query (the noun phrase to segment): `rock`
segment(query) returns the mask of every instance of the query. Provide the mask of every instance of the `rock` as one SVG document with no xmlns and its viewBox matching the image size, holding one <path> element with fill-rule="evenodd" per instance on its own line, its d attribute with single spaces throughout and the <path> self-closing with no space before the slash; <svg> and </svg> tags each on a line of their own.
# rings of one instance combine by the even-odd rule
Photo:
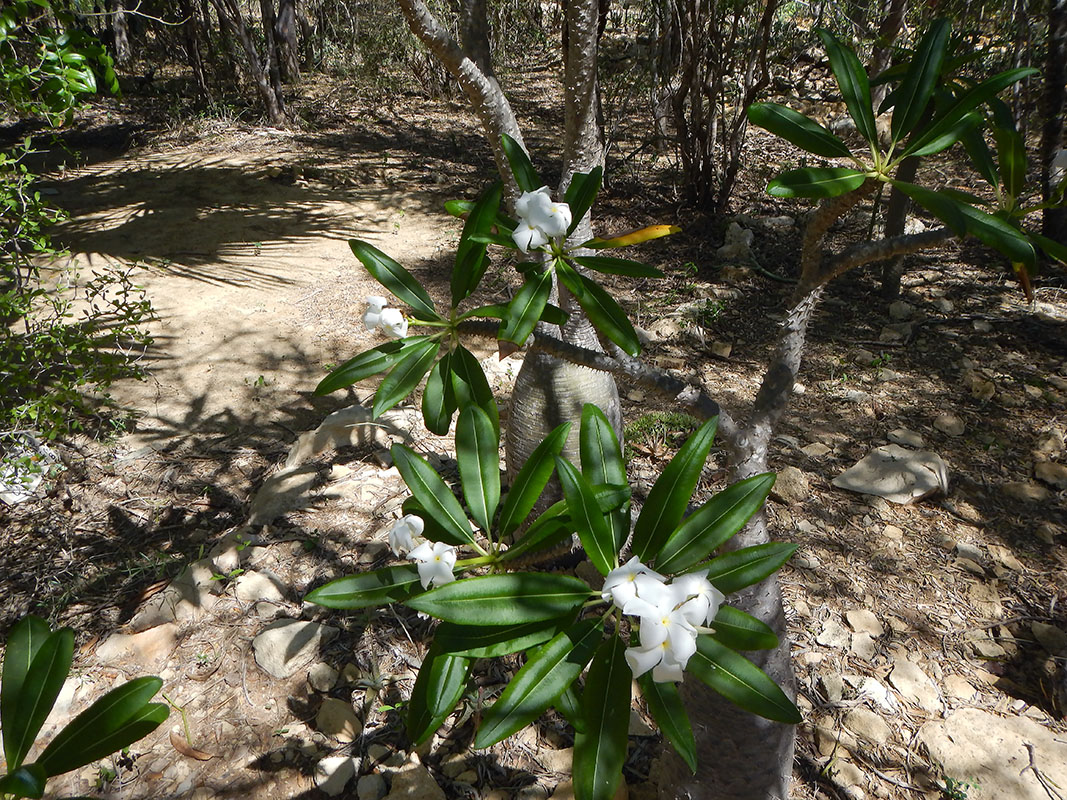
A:
<svg viewBox="0 0 1067 800">
<path fill-rule="evenodd" d="M 322 703 L 316 716 L 316 728 L 322 733 L 342 743 L 349 743 L 355 740 L 362 732 L 362 723 L 356 714 L 350 702 L 335 698 L 325 698 Z"/>
<path fill-rule="evenodd" d="M 566 780 L 557 785 L 549 800 L 575 800 L 575 795 L 573 785 L 571 780 Z M 612 796 L 612 800 L 627 800 L 628 796 L 628 788 L 624 779 L 621 779 L 619 784 L 615 792 Z"/>
<path fill-rule="evenodd" d="M 1067 787 L 1067 745 L 1058 734 L 1025 717 L 1016 716 L 1004 718 L 979 709 L 966 708 L 951 713 L 946 719 L 928 722 L 920 728 L 918 736 L 929 752 L 933 763 L 939 764 L 944 774 L 980 784 L 982 797 L 1022 800 L 1048 800 L 1049 795 L 1031 767 L 1036 767 L 1048 785 Z"/>
<path fill-rule="evenodd" d="M 876 354 L 866 349 L 859 348 L 852 352 L 851 357 L 852 362 L 861 366 L 870 366 L 877 358 Z"/>
<path fill-rule="evenodd" d="M 239 601 L 256 602 L 262 601 L 279 602 L 284 600 L 284 585 L 278 577 L 268 572 L 248 571 L 237 577 L 235 584 L 235 595 Z"/>
<path fill-rule="evenodd" d="M 467 760 L 465 754 L 461 753 L 454 753 L 441 761 L 440 766 L 441 772 L 448 778 L 453 779 L 458 775 L 467 769 Z"/>
<path fill-rule="evenodd" d="M 121 662 L 128 661 L 136 663 L 138 667 L 150 671 L 157 671 L 164 665 L 177 645 L 177 625 L 173 623 L 166 623 L 139 633 L 131 634 L 114 633 L 96 648 L 96 656 L 99 661 L 112 665 L 117 665 Z"/>
<path fill-rule="evenodd" d="M 963 559 L 967 559 L 974 562 L 979 563 L 983 560 L 983 554 L 981 550 L 978 546 L 964 542 L 956 542 L 954 549 L 958 557 Z"/>
<path fill-rule="evenodd" d="M 890 318 L 897 321 L 905 321 L 910 319 L 914 315 L 915 307 L 903 300 L 897 300 L 890 304 L 888 310 Z"/>
<path fill-rule="evenodd" d="M 649 332 L 655 340 L 661 341 L 671 339 L 677 336 L 682 332 L 679 323 L 673 318 L 668 317 L 657 320 L 649 326 Z"/>
<path fill-rule="evenodd" d="M 849 646 L 850 642 L 850 636 L 849 632 L 840 621 L 835 618 L 831 617 L 824 622 L 820 633 L 816 638 L 816 642 L 822 646 L 843 649 Z"/>
<path fill-rule="evenodd" d="M 819 458 L 831 452 L 831 449 L 826 445 L 820 442 L 814 442 L 800 449 L 806 455 L 810 458 Z"/>
<path fill-rule="evenodd" d="M 884 633 L 884 627 L 875 614 L 867 609 L 851 609 L 846 612 L 846 620 L 851 628 L 858 633 L 867 633 L 874 637 L 881 637 Z"/>
<path fill-rule="evenodd" d="M 1053 544 L 1058 537 L 1062 536 L 1064 532 L 1062 528 L 1051 523 L 1046 522 L 1039 524 L 1035 530 L 1035 536 L 1042 542 L 1046 544 Z"/>
<path fill-rule="evenodd" d="M 910 338 L 913 332 L 913 325 L 909 322 L 901 322 L 887 325 L 883 327 L 879 334 L 879 341 L 887 343 L 896 343 Z"/>
<path fill-rule="evenodd" d="M 741 227 L 736 221 L 731 221 L 727 227 L 724 244 L 716 250 L 716 255 L 719 260 L 728 261 L 747 261 L 751 253 L 751 248 L 754 238 L 754 233 Z"/>
<path fill-rule="evenodd" d="M 268 478 L 262 485 L 250 504 L 249 523 L 254 526 L 265 525 L 287 512 L 304 508 L 310 503 L 311 490 L 319 479 L 318 470 L 313 464 L 284 470 Z"/>
<path fill-rule="evenodd" d="M 395 438 L 405 441 L 410 440 L 410 427 L 409 416 L 402 411 L 387 412 L 374 421 L 371 409 L 358 405 L 354 405 L 334 412 L 327 416 L 316 430 L 301 434 L 290 450 L 285 465 L 285 470 L 290 470 L 327 451 L 344 446 L 358 447 L 372 444 L 387 449 Z"/>
<path fill-rule="evenodd" d="M 953 674 L 946 677 L 942 683 L 942 686 L 945 694 L 959 701 L 968 702 L 975 698 L 977 691 L 973 685 L 960 675 Z"/>
<path fill-rule="evenodd" d="M 892 525 L 885 525 L 882 531 L 881 535 L 888 540 L 896 542 L 902 541 L 904 532 L 899 527 Z"/>
<path fill-rule="evenodd" d="M 276 678 L 287 678 L 311 662 L 316 656 L 321 645 L 332 640 L 338 633 L 338 629 L 312 622 L 289 619 L 282 619 L 269 624 L 252 642 L 256 662 L 266 672 Z"/>
<path fill-rule="evenodd" d="M 915 451 L 906 449 L 895 444 L 889 444 L 875 449 L 856 464 L 835 478 L 832 483 L 835 487 L 859 493 L 879 496 L 898 504 L 908 504 L 937 492 L 948 492 L 947 466 L 940 456 L 929 451 Z"/>
<path fill-rule="evenodd" d="M 215 570 L 213 562 L 205 558 L 191 564 L 161 592 L 148 599 L 136 612 L 127 627 L 134 632 L 142 632 L 170 622 L 196 621 L 217 607 L 219 600 L 214 594 L 220 587 L 220 583 L 212 580 Z"/>
<path fill-rule="evenodd" d="M 936 429 L 949 436 L 956 437 L 961 436 L 965 431 L 965 424 L 957 415 L 950 413 L 944 413 L 935 418 L 933 425 Z"/>
<path fill-rule="evenodd" d="M 768 227 L 777 230 L 782 231 L 790 229 L 794 227 L 796 223 L 793 217 L 785 215 L 762 218 L 762 223 Z"/>
<path fill-rule="evenodd" d="M 1063 456 L 1067 450 L 1066 436 L 1063 428 L 1053 427 L 1041 434 L 1038 438 L 1033 454 L 1037 461 L 1047 461 L 1057 459 Z"/>
<path fill-rule="evenodd" d="M 308 677 L 308 682 L 312 689 L 319 692 L 328 692 L 333 689 L 337 682 L 339 675 L 338 671 L 328 664 L 324 662 L 317 662 L 309 668 Z"/>
<path fill-rule="evenodd" d="M 1054 462 L 1046 461 L 1036 463 L 1034 471 L 1037 479 L 1058 489 L 1067 489 L 1067 465 Z"/>
<path fill-rule="evenodd" d="M 806 473 L 793 466 L 787 466 L 779 472 L 770 493 L 772 498 L 789 505 L 800 504 L 810 496 L 810 485 Z"/>
<path fill-rule="evenodd" d="M 390 792 L 386 796 L 386 800 L 447 800 L 446 795 L 427 770 L 421 763 L 416 754 L 412 753 L 407 760 L 393 776 Z"/>
<path fill-rule="evenodd" d="M 868 661 L 873 660 L 877 654 L 878 648 L 874 638 L 868 633 L 856 633 L 852 635 L 849 648 L 852 655 L 861 659 Z"/>
<path fill-rule="evenodd" d="M 819 680 L 828 701 L 832 703 L 840 702 L 844 696 L 844 682 L 840 674 L 835 672 L 819 676 Z"/>
<path fill-rule="evenodd" d="M 455 777 L 456 782 L 467 784 L 473 786 L 478 782 L 478 773 L 474 770 L 466 770 Z"/>
<path fill-rule="evenodd" d="M 865 800 L 866 796 L 865 787 L 867 783 L 864 771 L 851 762 L 845 759 L 837 759 L 831 768 L 835 781 L 846 787 L 845 792 L 849 800 Z"/>
<path fill-rule="evenodd" d="M 1014 481 L 1002 484 L 1002 491 L 1010 497 L 1016 500 L 1028 503 L 1041 502 L 1046 501 L 1050 494 L 1048 490 L 1042 486 L 1028 481 Z"/>
<path fill-rule="evenodd" d="M 1067 631 L 1052 625 L 1036 621 L 1031 623 L 1031 631 L 1035 639 L 1047 653 L 1054 656 L 1067 655 Z"/>
<path fill-rule="evenodd" d="M 719 341 L 713 341 L 710 346 L 710 349 L 713 354 L 719 358 L 728 359 L 732 352 L 732 343 Z"/>
<path fill-rule="evenodd" d="M 887 743 L 892 735 L 892 730 L 880 715 L 862 706 L 858 706 L 850 710 L 845 716 L 843 721 L 846 728 L 853 733 L 877 746 L 881 746 Z"/>
<path fill-rule="evenodd" d="M 539 748 L 536 753 L 536 759 L 547 771 L 562 774 L 567 774 L 571 771 L 573 759 L 573 747 L 559 749 Z"/>
<path fill-rule="evenodd" d="M 380 800 L 386 795 L 387 789 L 384 778 L 380 774 L 372 773 L 360 777 L 357 783 L 356 791 L 358 800 Z"/>
<path fill-rule="evenodd" d="M 356 758 L 349 756 L 332 756 L 321 760 L 315 765 L 314 776 L 316 784 L 321 791 L 330 796 L 336 796 L 342 793 L 346 785 L 357 772 L 359 763 Z"/>
<path fill-rule="evenodd" d="M 896 712 L 898 708 L 898 703 L 887 686 L 877 679 L 871 676 L 865 676 L 856 688 L 860 697 L 867 699 L 888 712 Z"/>
<path fill-rule="evenodd" d="M 946 314 L 953 312 L 955 308 L 954 304 L 946 298 L 938 298 L 934 300 L 933 306 L 939 311 Z"/>
<path fill-rule="evenodd" d="M 889 682 L 900 694 L 903 699 L 916 705 L 928 712 L 933 713 L 942 710 L 937 689 L 927 675 L 915 664 L 905 658 L 899 657 L 894 660 L 894 667 L 888 678 Z"/>
</svg>

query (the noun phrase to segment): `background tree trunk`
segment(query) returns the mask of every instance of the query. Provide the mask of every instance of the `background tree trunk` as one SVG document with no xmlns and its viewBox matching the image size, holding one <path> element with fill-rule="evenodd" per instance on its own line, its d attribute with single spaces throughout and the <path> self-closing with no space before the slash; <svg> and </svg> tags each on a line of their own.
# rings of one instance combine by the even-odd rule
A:
<svg viewBox="0 0 1067 800">
<path fill-rule="evenodd" d="M 278 12 L 274 25 L 274 36 L 277 43 L 281 76 L 284 83 L 294 83 L 300 79 L 300 68 L 298 34 L 298 24 L 296 0 L 279 0 Z"/>
<path fill-rule="evenodd" d="M 1050 186 L 1050 163 L 1057 150 L 1065 147 L 1065 117 L 1067 113 L 1067 0 L 1050 0 L 1048 15 L 1049 27 L 1044 89 L 1042 99 L 1041 175 L 1044 200 L 1050 199 L 1054 187 Z M 1067 208 L 1055 208 L 1043 211 L 1042 234 L 1067 246 Z"/>
</svg>

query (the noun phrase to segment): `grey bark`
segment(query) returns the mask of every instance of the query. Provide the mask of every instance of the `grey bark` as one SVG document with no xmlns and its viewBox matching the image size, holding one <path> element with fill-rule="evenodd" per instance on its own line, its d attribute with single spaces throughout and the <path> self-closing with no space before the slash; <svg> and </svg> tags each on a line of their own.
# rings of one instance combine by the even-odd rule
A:
<svg viewBox="0 0 1067 800">
<path fill-rule="evenodd" d="M 278 10 L 273 26 L 274 38 L 276 42 L 281 76 L 282 81 L 286 83 L 294 83 L 300 79 L 299 47 L 297 31 L 298 23 L 296 0 L 279 0 Z"/>
<path fill-rule="evenodd" d="M 1067 0 L 1050 0 L 1048 16 L 1049 27 L 1044 89 L 1042 99 L 1042 138 L 1040 151 L 1043 198 L 1046 202 L 1052 197 L 1054 189 L 1050 184 L 1050 164 L 1057 150 L 1066 146 L 1065 135 L 1065 117 L 1067 113 Z M 1043 211 L 1042 234 L 1067 246 L 1067 208 L 1060 207 Z"/>
<path fill-rule="evenodd" d="M 270 77 L 268 64 L 260 59 L 244 19 L 238 0 L 210 0 L 220 20 L 220 26 L 224 26 L 240 41 L 251 77 L 263 102 L 271 123 L 277 125 L 284 124 L 286 120 L 283 100 L 280 92 L 275 90 Z"/>
</svg>

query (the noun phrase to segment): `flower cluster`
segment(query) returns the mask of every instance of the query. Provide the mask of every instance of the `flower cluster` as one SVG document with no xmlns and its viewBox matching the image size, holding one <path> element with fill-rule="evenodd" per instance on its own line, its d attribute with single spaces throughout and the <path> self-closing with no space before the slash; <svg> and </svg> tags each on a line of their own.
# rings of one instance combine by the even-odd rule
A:
<svg viewBox="0 0 1067 800">
<path fill-rule="evenodd" d="M 442 543 L 425 541 L 416 546 L 415 537 L 421 535 L 424 529 L 424 522 L 420 517 L 409 514 L 397 521 L 389 533 L 389 544 L 394 554 L 398 556 L 404 551 L 408 551 L 407 558 L 416 562 L 421 583 L 424 589 L 442 585 L 454 581 L 453 569 L 457 559 L 456 548 Z"/>
<path fill-rule="evenodd" d="M 366 298 L 368 308 L 362 318 L 364 324 L 370 332 L 379 329 L 393 338 L 404 338 L 407 334 L 408 322 L 399 309 L 385 307 L 388 301 L 385 297 L 377 296 L 370 296 Z"/>
<path fill-rule="evenodd" d="M 680 681 L 689 658 L 695 653 L 698 629 L 709 625 L 717 614 L 724 597 L 707 579 L 707 570 L 681 575 L 668 582 L 666 578 L 647 567 L 635 556 L 624 565 L 611 571 L 605 579 L 602 595 L 604 600 L 613 603 L 626 614 L 635 616 L 640 620 L 639 634 L 640 646 L 627 648 L 625 657 L 635 678 L 650 670 L 655 682 Z"/>
<path fill-rule="evenodd" d="M 567 203 L 553 202 L 548 186 L 543 186 L 534 191 L 523 193 L 515 204 L 515 211 L 518 217 L 518 224 L 512 235 L 515 244 L 523 253 L 542 247 L 552 239 L 565 235 L 572 221 L 571 211 Z"/>
</svg>

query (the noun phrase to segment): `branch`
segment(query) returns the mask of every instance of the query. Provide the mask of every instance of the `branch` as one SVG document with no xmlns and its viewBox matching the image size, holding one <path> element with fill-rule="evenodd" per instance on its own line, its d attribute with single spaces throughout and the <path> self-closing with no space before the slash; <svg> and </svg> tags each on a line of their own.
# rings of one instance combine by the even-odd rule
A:
<svg viewBox="0 0 1067 800">
<path fill-rule="evenodd" d="M 840 196 L 824 199 L 814 211 L 805 228 L 801 254 L 801 278 L 793 298 L 793 304 L 797 303 L 822 283 L 818 278 L 822 256 L 822 241 L 833 223 L 875 190 L 877 182 L 869 179 L 858 188 Z"/>
<path fill-rule="evenodd" d="M 847 248 L 820 268 L 819 273 L 820 283 L 826 283 L 854 268 L 879 261 L 913 253 L 936 246 L 956 236 L 949 228 L 939 228 L 915 234 L 895 236 L 877 241 L 866 241 L 857 243 Z"/>
</svg>

